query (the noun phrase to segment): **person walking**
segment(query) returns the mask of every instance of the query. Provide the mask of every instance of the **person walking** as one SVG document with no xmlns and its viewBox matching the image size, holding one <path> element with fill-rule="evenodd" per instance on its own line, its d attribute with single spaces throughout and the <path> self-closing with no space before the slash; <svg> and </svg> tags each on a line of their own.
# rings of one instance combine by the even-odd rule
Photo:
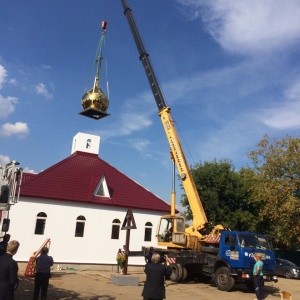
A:
<svg viewBox="0 0 300 300">
<path fill-rule="evenodd" d="M 164 283 L 167 276 L 171 275 L 172 270 L 169 266 L 169 262 L 167 260 L 166 266 L 160 263 L 160 256 L 157 252 L 152 255 L 151 262 L 145 265 L 146 282 L 145 283 L 142 294 L 144 300 L 152 300 L 156 299 L 158 300 L 165 299 L 166 295 Z"/>
<path fill-rule="evenodd" d="M 253 269 L 254 284 L 256 296 L 257 298 L 253 300 L 263 300 L 263 263 L 261 260 L 261 254 L 259 253 L 255 253 L 254 256 L 253 256 L 256 262 Z"/>
<path fill-rule="evenodd" d="M 53 267 L 54 261 L 52 257 L 52 256 L 48 256 L 49 248 L 45 247 L 43 247 L 40 255 L 37 257 L 36 262 L 36 267 L 35 282 L 33 300 L 38 300 L 40 289 L 41 291 L 41 300 L 46 300 L 47 298 L 47 294 L 49 282 L 49 278 L 51 278 L 51 274 L 50 269 L 52 265 Z"/>
<path fill-rule="evenodd" d="M 19 281 L 18 274 L 18 266 L 17 262 L 12 258 L 17 252 L 20 244 L 17 240 L 13 240 L 8 243 L 7 247 L 6 254 L 0 256 L 0 300 L 14 300 L 14 288 L 18 285 Z"/>
</svg>

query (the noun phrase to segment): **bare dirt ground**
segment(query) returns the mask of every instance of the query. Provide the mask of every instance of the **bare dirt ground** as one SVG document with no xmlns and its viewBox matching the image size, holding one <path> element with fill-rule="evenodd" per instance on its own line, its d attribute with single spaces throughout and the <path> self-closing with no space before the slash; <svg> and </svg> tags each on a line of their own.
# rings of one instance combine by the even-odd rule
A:
<svg viewBox="0 0 300 300">
<path fill-rule="evenodd" d="M 111 283 L 111 275 L 116 273 L 105 271 L 70 271 L 54 271 L 50 280 L 47 300 L 68 299 L 101 300 L 142 300 L 141 295 L 145 278 L 144 273 L 132 273 L 130 274 L 139 277 L 139 286 L 119 286 Z M 166 282 L 167 299 L 176 300 L 214 300 L 218 299 L 227 300 L 253 300 L 255 297 L 254 293 L 248 291 L 244 285 L 240 284 L 236 284 L 233 291 L 229 292 L 224 292 L 220 291 L 214 286 L 212 282 L 206 283 L 202 283 L 190 282 L 177 284 L 170 281 Z M 266 300 L 280 299 L 279 292 L 281 290 L 289 291 L 292 295 L 294 300 L 300 299 L 300 281 L 296 279 L 290 279 L 280 278 L 277 283 L 266 282 L 264 290 Z M 27 300 L 32 299 L 34 284 L 34 278 L 30 278 L 20 275 L 21 280 L 18 288 L 15 293 L 15 300 Z"/>
</svg>

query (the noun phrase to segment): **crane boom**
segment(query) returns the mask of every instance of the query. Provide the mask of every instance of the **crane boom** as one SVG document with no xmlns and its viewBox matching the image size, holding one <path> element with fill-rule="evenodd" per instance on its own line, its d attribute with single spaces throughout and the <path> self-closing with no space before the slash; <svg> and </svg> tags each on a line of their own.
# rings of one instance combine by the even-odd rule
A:
<svg viewBox="0 0 300 300">
<path fill-rule="evenodd" d="M 169 144 L 171 151 L 174 160 L 184 188 L 193 216 L 193 226 L 194 230 L 201 230 L 207 223 L 207 218 L 193 179 L 180 143 L 174 124 L 174 122 L 171 116 L 171 109 L 166 104 L 160 87 L 154 71 L 151 64 L 148 53 L 146 51 L 134 20 L 131 10 L 127 5 L 126 0 L 121 0 L 124 10 L 124 14 L 126 17 L 134 39 L 139 53 L 139 57 L 142 63 L 158 108 L 158 113 L 162 122 Z"/>
<path fill-rule="evenodd" d="M 160 111 L 166 107 L 166 104 L 161 90 L 156 77 L 150 61 L 149 56 L 144 46 L 138 30 L 133 17 L 131 10 L 127 5 L 126 0 L 121 0 L 124 10 L 124 15 L 126 16 L 127 20 L 138 50 L 140 56 L 139 57 L 142 63 L 151 88 L 153 94 L 159 111 Z"/>
</svg>

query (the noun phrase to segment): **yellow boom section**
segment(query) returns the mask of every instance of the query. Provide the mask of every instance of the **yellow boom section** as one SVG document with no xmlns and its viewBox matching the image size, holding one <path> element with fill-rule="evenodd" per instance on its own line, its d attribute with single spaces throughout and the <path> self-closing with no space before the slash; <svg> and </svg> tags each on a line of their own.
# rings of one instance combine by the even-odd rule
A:
<svg viewBox="0 0 300 300">
<path fill-rule="evenodd" d="M 194 182 L 191 174 L 183 151 L 175 128 L 171 116 L 169 107 L 164 107 L 159 113 L 170 147 L 174 159 L 177 167 L 178 172 L 182 181 L 183 186 L 193 215 L 193 225 L 197 231 L 198 230 L 204 227 L 207 222 L 207 218 L 205 213 L 199 196 Z"/>
</svg>

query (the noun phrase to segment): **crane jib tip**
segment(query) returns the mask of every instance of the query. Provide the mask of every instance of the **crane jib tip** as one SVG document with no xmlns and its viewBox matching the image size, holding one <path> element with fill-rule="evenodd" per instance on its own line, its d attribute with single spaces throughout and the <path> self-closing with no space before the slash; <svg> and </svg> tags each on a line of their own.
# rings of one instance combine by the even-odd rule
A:
<svg viewBox="0 0 300 300">
<path fill-rule="evenodd" d="M 102 21 L 101 26 L 102 29 L 105 30 L 106 30 L 107 26 L 107 22 L 106 21 Z"/>
</svg>

